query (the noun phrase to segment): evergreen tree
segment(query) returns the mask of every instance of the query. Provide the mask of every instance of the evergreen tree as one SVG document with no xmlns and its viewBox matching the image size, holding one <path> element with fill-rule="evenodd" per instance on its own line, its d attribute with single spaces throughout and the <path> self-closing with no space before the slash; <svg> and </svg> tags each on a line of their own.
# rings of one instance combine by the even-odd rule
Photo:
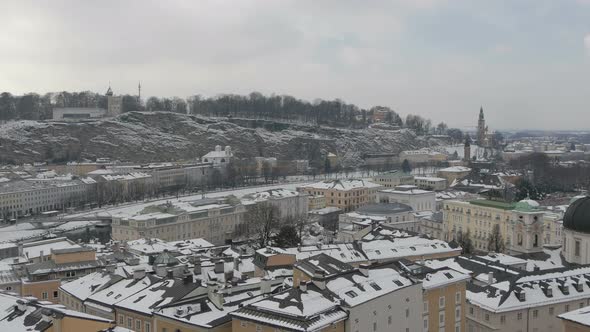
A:
<svg viewBox="0 0 590 332">
<path fill-rule="evenodd" d="M 275 245 L 282 248 L 295 247 L 299 245 L 300 241 L 300 236 L 295 226 L 291 225 L 283 225 L 280 229 L 274 240 L 275 240 Z"/>
<path fill-rule="evenodd" d="M 404 159 L 401 165 L 402 171 L 405 173 L 410 173 L 412 170 L 412 168 L 409 161 L 406 159 Z"/>
</svg>

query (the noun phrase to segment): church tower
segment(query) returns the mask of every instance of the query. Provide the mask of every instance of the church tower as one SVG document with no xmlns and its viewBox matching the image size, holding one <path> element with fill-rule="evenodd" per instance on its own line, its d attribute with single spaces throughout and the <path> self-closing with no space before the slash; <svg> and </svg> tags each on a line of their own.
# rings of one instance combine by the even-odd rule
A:
<svg viewBox="0 0 590 332">
<path fill-rule="evenodd" d="M 485 119 L 484 116 L 483 107 L 480 107 L 479 117 L 478 121 L 477 132 L 477 141 L 479 145 L 482 145 L 485 139 L 486 131 Z"/>
</svg>

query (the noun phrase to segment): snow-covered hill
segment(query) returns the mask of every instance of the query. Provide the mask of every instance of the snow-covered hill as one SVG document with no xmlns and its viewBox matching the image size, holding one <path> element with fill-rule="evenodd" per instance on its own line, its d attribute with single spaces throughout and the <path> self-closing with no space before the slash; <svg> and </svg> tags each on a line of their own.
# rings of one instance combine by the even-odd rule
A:
<svg viewBox="0 0 590 332">
<path fill-rule="evenodd" d="M 272 126 L 267 125 L 259 127 L 241 123 L 233 123 L 229 120 L 215 119 L 164 112 L 148 113 L 131 112 L 112 119 L 77 123 L 21 121 L 8 123 L 0 126 L 0 162 L 12 162 L 17 163 L 52 160 L 70 160 L 103 157 L 125 161 L 141 162 L 171 160 L 184 160 L 197 158 L 213 149 L 215 145 L 231 145 L 238 157 L 267 156 L 282 159 L 312 159 L 314 155 L 334 152 L 341 158 L 343 165 L 355 166 L 361 164 L 361 156 L 366 153 L 397 153 L 403 150 L 429 146 L 438 143 L 416 136 L 411 130 L 347 129 L 309 126 L 299 124 Z"/>
</svg>

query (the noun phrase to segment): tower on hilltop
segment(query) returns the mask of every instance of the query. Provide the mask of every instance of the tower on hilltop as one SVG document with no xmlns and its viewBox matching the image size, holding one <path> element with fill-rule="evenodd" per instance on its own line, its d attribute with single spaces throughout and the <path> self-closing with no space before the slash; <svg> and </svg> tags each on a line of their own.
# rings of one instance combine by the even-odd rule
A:
<svg viewBox="0 0 590 332">
<path fill-rule="evenodd" d="M 107 111 L 106 116 L 109 117 L 114 117 L 122 113 L 122 96 L 115 96 L 111 88 L 110 83 L 108 89 L 106 93 L 107 99 Z"/>
</svg>

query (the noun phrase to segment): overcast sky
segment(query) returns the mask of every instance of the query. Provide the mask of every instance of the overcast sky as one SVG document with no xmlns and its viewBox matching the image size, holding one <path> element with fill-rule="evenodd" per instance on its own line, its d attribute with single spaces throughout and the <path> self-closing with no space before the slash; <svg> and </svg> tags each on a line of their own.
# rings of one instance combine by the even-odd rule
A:
<svg viewBox="0 0 590 332">
<path fill-rule="evenodd" d="M 475 126 L 478 109 L 483 105 L 490 128 L 590 129 L 590 0 L 472 0 L 326 1 L 318 0 L 144 1 L 0 1 L 0 90 L 14 93 L 88 90 L 104 92 L 110 81 L 115 93 L 135 93 L 140 79 L 143 96 L 189 96 L 195 94 L 210 96 L 225 93 L 247 94 L 252 91 L 292 95 L 306 100 L 339 98 L 362 107 L 386 104 L 403 115 L 414 113 L 464 129 Z"/>
</svg>

